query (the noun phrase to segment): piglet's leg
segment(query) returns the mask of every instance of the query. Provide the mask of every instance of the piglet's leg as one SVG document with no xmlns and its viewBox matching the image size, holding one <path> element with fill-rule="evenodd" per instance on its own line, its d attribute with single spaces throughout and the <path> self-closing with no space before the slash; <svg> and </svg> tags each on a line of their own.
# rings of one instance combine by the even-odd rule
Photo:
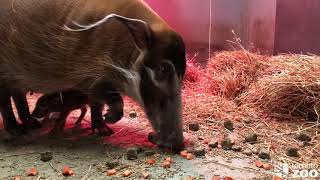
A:
<svg viewBox="0 0 320 180">
<path fill-rule="evenodd" d="M 66 122 L 66 120 L 70 112 L 68 111 L 64 111 L 60 113 L 60 117 L 56 120 L 56 123 L 54 129 L 51 130 L 53 131 L 49 132 L 53 134 L 58 134 L 58 135 L 62 133 Z"/>
<path fill-rule="evenodd" d="M 124 107 L 123 99 L 119 93 L 108 93 L 106 99 L 106 104 L 107 104 L 109 108 L 108 112 L 104 115 L 105 117 L 105 122 L 113 124 L 119 121 L 123 116 L 123 105 Z"/>
<path fill-rule="evenodd" d="M 83 119 L 87 111 L 87 106 L 86 108 L 85 106 L 81 108 L 81 112 L 80 116 L 76 122 L 75 124 L 78 126 L 80 126 Z"/>
</svg>

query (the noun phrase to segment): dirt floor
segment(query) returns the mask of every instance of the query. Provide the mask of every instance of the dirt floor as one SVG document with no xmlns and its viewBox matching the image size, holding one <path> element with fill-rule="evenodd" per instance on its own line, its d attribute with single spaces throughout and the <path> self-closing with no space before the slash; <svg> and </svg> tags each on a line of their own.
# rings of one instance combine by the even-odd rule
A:
<svg viewBox="0 0 320 180">
<path fill-rule="evenodd" d="M 124 170 L 132 170 L 133 173 L 125 179 L 143 179 L 142 172 L 146 172 L 150 173 L 150 179 L 185 179 L 189 176 L 195 179 L 210 179 L 214 176 L 229 176 L 235 179 L 251 179 L 249 178 L 271 179 L 272 172 L 257 168 L 254 163 L 257 157 L 244 155 L 242 152 L 226 151 L 220 148 L 213 149 L 206 147 L 207 154 L 201 157 L 196 157 L 192 160 L 188 160 L 180 156 L 169 153 L 161 152 L 147 140 L 147 136 L 151 129 L 147 121 L 136 118 L 124 118 L 119 123 L 110 126 L 116 131 L 113 136 L 104 138 L 91 134 L 90 128 L 89 113 L 87 115 L 81 127 L 75 127 L 74 123 L 79 115 L 77 110 L 69 116 L 65 132 L 59 137 L 53 136 L 47 133 L 50 128 L 44 128 L 40 131 L 33 131 L 21 137 L 14 139 L 7 135 L 1 125 L 0 138 L 0 179 L 13 179 L 17 176 L 26 179 L 122 179 Z M 196 141 L 202 142 L 200 135 L 206 133 L 211 134 L 205 131 L 206 127 L 201 126 L 198 132 L 188 131 L 184 133 L 190 147 Z M 127 151 L 128 147 L 141 147 L 142 151 L 138 154 L 138 158 L 134 160 L 127 160 Z M 67 178 L 62 175 L 62 171 L 65 166 L 69 166 L 74 171 L 75 175 Z M 161 165 L 166 157 L 172 157 L 173 160 L 172 167 L 165 169 Z M 52 152 L 53 156 L 51 160 L 46 162 L 40 161 L 41 153 Z M 108 177 L 106 174 L 107 170 L 114 164 L 117 171 L 116 176 Z M 27 171 L 33 167 L 37 168 L 38 174 L 35 176 L 27 176 Z M 153 166 L 146 163 L 146 159 L 155 159 L 156 163 Z M 36 97 L 29 97 L 29 101 L 32 107 Z M 148 156 L 151 150 L 156 155 Z M 50 127 L 50 123 L 45 126 Z M 214 134 L 216 130 L 211 131 Z"/>
</svg>

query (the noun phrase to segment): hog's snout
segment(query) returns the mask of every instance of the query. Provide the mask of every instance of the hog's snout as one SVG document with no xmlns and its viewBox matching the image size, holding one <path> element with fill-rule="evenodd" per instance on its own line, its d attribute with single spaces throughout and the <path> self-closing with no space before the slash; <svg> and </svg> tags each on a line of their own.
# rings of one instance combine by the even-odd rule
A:
<svg viewBox="0 0 320 180">
<path fill-rule="evenodd" d="M 173 133 L 166 137 L 165 136 L 161 136 L 161 134 L 153 132 L 151 133 L 149 133 L 148 138 L 149 141 L 155 144 L 160 148 L 164 148 L 163 149 L 167 148 L 173 151 L 174 152 L 178 152 L 184 149 L 184 139 L 182 134 L 179 134 Z"/>
<path fill-rule="evenodd" d="M 178 150 L 182 150 L 184 147 L 184 139 L 182 133 L 181 134 L 179 133 L 174 132 L 168 135 L 169 136 L 161 137 L 160 135 L 160 146 L 165 146 L 163 147 L 171 149 L 175 151 Z"/>
</svg>

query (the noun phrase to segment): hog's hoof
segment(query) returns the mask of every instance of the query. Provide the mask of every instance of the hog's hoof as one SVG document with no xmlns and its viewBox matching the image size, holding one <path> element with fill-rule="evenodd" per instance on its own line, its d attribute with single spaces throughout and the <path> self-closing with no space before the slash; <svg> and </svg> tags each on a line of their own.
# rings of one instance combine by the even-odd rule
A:
<svg viewBox="0 0 320 180">
<path fill-rule="evenodd" d="M 169 152 L 178 153 L 183 150 L 185 149 L 184 145 L 178 145 L 180 146 L 170 144 L 162 143 L 160 144 L 158 144 L 158 148 L 165 152 Z"/>
<path fill-rule="evenodd" d="M 114 134 L 114 131 L 110 128 L 108 126 L 104 126 L 102 127 L 93 129 L 93 133 L 95 133 L 95 129 L 97 130 L 97 134 L 100 136 L 110 136 Z"/>
<path fill-rule="evenodd" d="M 148 135 L 148 141 L 153 144 L 157 145 L 160 144 L 158 135 L 154 132 L 150 132 Z"/>
<path fill-rule="evenodd" d="M 172 152 L 177 153 L 178 153 L 185 149 L 185 144 L 180 144 L 182 145 L 176 145 L 172 147 L 171 148 Z"/>
<path fill-rule="evenodd" d="M 148 141 L 158 146 L 158 148 L 165 151 L 165 152 L 170 151 L 175 152 L 173 153 L 178 153 L 182 150 L 184 149 L 184 144 L 175 144 L 167 142 L 165 142 L 161 141 L 158 135 L 154 132 L 150 132 L 148 135 Z"/>
<path fill-rule="evenodd" d="M 109 110 L 105 115 L 104 113 L 105 120 L 104 118 L 104 122 L 110 124 L 114 124 L 118 122 L 123 116 L 123 112 L 122 111 L 117 113 L 112 114 Z"/>
</svg>

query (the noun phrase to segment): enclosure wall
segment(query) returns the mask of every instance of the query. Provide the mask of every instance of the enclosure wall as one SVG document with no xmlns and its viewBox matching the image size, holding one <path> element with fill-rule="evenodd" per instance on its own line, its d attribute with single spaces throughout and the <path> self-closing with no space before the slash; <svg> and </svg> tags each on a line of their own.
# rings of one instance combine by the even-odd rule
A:
<svg viewBox="0 0 320 180">
<path fill-rule="evenodd" d="M 234 30 L 235 34 L 240 38 L 244 47 L 269 54 L 286 53 L 290 52 L 294 53 L 309 52 L 319 54 L 320 50 L 320 0 L 212 0 L 212 46 L 221 49 L 230 49 L 230 44 L 227 40 L 233 40 L 234 36 L 230 31 Z M 149 5 L 175 29 L 183 36 L 189 47 L 196 48 L 198 52 L 208 53 L 202 50 L 197 47 L 202 47 L 207 50 L 209 37 L 209 26 L 210 20 L 209 11 L 210 0 L 145 0 Z"/>
<path fill-rule="evenodd" d="M 261 1 L 251 0 L 212 0 L 212 45 L 219 49 L 228 49 L 231 47 L 227 40 L 233 40 L 234 36 L 231 30 L 234 30 L 235 34 L 242 40 L 245 47 L 248 47 L 253 44 L 265 51 L 272 52 L 274 43 L 275 16 L 276 0 Z M 210 6 L 210 0 L 203 0 L 199 1 L 195 0 L 166 0 L 162 1 L 152 0 L 145 0 L 151 7 L 175 29 L 182 35 L 187 43 L 196 46 L 203 44 L 206 48 L 209 40 Z"/>
<path fill-rule="evenodd" d="M 319 54 L 320 50 L 320 0 L 278 0 L 277 5 L 276 28 L 275 49 L 275 53 L 291 52 L 292 53 L 304 53 L 309 52 Z"/>
</svg>

